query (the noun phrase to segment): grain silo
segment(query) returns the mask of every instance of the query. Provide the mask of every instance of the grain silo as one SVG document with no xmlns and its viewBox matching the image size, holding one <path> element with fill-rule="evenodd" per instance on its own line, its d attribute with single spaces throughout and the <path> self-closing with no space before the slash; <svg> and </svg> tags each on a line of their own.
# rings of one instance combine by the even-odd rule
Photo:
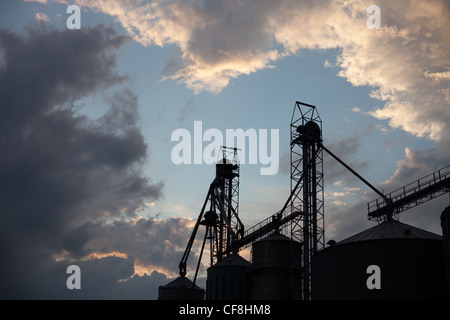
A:
<svg viewBox="0 0 450 320">
<path fill-rule="evenodd" d="M 441 225 L 443 233 L 444 247 L 444 253 L 445 265 L 447 285 L 447 298 L 450 299 L 450 206 L 447 206 L 441 215 Z"/>
<path fill-rule="evenodd" d="M 312 284 L 312 299 L 439 299 L 445 298 L 446 289 L 443 241 L 441 236 L 394 220 L 389 219 L 380 224 L 341 241 L 315 254 L 312 261 L 312 271 L 314 280 Z"/>
<path fill-rule="evenodd" d="M 299 299 L 301 292 L 300 283 L 301 285 L 301 269 L 300 265 L 301 261 L 300 257 L 301 253 L 301 244 L 277 232 L 267 237 L 254 243 L 252 247 L 252 269 L 249 273 L 250 285 L 250 297 L 255 300 L 282 300 Z"/>
<path fill-rule="evenodd" d="M 246 273 L 250 270 L 251 265 L 248 261 L 236 254 L 232 254 L 207 269 L 207 281 L 206 300 L 241 300 L 248 299 L 248 285 Z"/>
<path fill-rule="evenodd" d="M 205 290 L 200 288 L 187 278 L 183 276 L 180 276 L 166 285 L 159 287 L 158 294 L 158 300 L 204 300 Z"/>
</svg>

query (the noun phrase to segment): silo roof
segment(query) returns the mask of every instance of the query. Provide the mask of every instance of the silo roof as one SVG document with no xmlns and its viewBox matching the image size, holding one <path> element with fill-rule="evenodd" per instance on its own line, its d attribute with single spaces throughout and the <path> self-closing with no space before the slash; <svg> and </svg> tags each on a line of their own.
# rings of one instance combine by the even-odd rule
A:
<svg viewBox="0 0 450 320">
<path fill-rule="evenodd" d="M 231 266 L 235 266 L 250 267 L 251 265 L 251 263 L 240 256 L 236 254 L 233 254 L 220 261 L 211 267 L 211 268 L 218 267 Z"/>
<path fill-rule="evenodd" d="M 193 282 L 186 277 L 181 277 L 181 276 L 163 286 L 164 289 L 169 288 L 192 288 Z M 194 286 L 194 290 L 204 290 L 202 289 L 196 285 Z"/>
<path fill-rule="evenodd" d="M 337 243 L 338 244 L 342 244 L 363 241 L 371 240 L 390 239 L 407 238 L 414 239 L 419 239 L 442 240 L 442 236 L 413 226 L 408 225 L 399 221 L 393 220 L 388 220 L 378 225 L 356 234 Z"/>
<path fill-rule="evenodd" d="M 291 241 L 291 238 L 288 237 L 280 233 L 276 232 L 258 241 Z"/>
</svg>

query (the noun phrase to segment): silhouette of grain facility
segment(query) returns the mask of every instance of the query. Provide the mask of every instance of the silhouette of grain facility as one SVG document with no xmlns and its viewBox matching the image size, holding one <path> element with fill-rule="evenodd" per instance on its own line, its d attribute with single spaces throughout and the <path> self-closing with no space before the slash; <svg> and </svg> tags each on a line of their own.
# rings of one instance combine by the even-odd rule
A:
<svg viewBox="0 0 450 320">
<path fill-rule="evenodd" d="M 442 236 L 399 222 L 399 214 L 432 199 L 450 192 L 450 166 L 445 167 L 392 192 L 387 194 L 381 192 L 324 146 L 322 136 L 322 122 L 315 106 L 296 101 L 290 125 L 290 195 L 280 210 L 252 227 L 246 229 L 239 216 L 239 185 L 240 169 L 237 148 L 222 146 L 222 157 L 216 165 L 216 176 L 210 185 L 196 224 L 179 265 L 181 277 L 159 289 L 159 299 L 203 299 L 205 293 L 195 284 L 205 246 L 209 244 L 209 266 L 207 272 L 206 299 L 213 300 L 266 300 L 360 299 L 448 299 L 450 284 L 450 206 L 441 214 Z M 330 246 L 325 249 L 324 220 L 324 182 L 323 155 L 324 151 L 378 194 L 379 198 L 368 203 L 368 218 L 378 224 L 339 242 L 329 241 Z M 188 259 L 199 229 L 205 230 L 193 282 L 186 278 Z M 251 262 L 239 257 L 239 251 L 252 246 Z"/>
</svg>

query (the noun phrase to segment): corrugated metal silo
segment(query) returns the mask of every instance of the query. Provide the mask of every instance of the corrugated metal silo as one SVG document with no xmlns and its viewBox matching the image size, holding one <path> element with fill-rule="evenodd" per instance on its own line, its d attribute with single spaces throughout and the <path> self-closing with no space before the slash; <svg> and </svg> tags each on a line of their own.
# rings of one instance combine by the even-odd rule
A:
<svg viewBox="0 0 450 320">
<path fill-rule="evenodd" d="M 248 286 L 246 274 L 251 267 L 251 265 L 248 261 L 236 254 L 232 254 L 219 262 L 207 269 L 207 281 L 206 300 L 242 300 L 248 298 Z"/>
<path fill-rule="evenodd" d="M 312 260 L 312 299 L 440 299 L 445 298 L 446 287 L 445 278 L 443 246 L 442 236 L 393 220 L 388 220 L 378 225 L 339 242 L 315 254 Z M 369 266 L 375 266 L 379 270 L 374 270 Z M 377 283 L 379 287 L 374 287 L 373 283 Z"/>
<path fill-rule="evenodd" d="M 447 280 L 447 298 L 449 298 L 450 300 L 450 206 L 446 208 L 445 209 L 441 215 L 441 225 L 443 233 L 444 247 L 444 251 L 445 265 Z"/>
<path fill-rule="evenodd" d="M 279 300 L 300 299 L 300 291 L 301 270 L 300 266 L 301 258 L 301 244 L 279 233 L 275 233 L 253 244 L 252 251 L 252 271 L 249 273 L 251 286 L 251 298 L 255 300 Z"/>
<path fill-rule="evenodd" d="M 158 300 L 204 300 L 205 290 L 200 288 L 196 285 L 194 285 L 192 281 L 185 277 L 179 277 L 164 286 L 160 286 L 158 292 Z"/>
</svg>

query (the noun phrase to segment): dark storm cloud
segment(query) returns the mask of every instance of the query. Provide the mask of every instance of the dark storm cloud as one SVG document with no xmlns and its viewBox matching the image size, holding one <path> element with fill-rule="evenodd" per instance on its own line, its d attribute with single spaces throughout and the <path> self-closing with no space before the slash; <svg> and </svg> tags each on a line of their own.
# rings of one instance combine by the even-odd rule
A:
<svg viewBox="0 0 450 320">
<path fill-rule="evenodd" d="M 164 219 L 148 218 L 142 218 L 137 219 L 117 220 L 110 223 L 94 222 L 88 222 L 76 228 L 66 235 L 64 247 L 69 251 L 70 256 L 58 263 L 51 261 L 47 262 L 52 268 L 46 267 L 41 274 L 47 274 L 52 284 L 47 292 L 51 296 L 56 291 L 65 299 L 157 299 L 159 285 L 164 285 L 173 280 L 178 269 L 178 264 L 185 248 L 187 239 L 192 231 L 192 225 L 195 220 L 180 217 Z M 82 288 L 81 292 L 67 290 L 64 285 L 66 277 L 65 268 L 72 263 L 77 264 L 82 271 Z M 196 267 L 198 256 L 197 252 L 192 251 L 188 263 L 188 276 L 192 276 Z M 103 254 L 102 253 L 117 254 L 97 259 L 88 257 L 92 254 Z M 136 262 L 147 269 L 135 274 Z M 200 274 L 197 282 L 204 287 L 205 283 L 204 276 Z M 202 265 L 201 271 L 206 270 L 206 266 Z M 199 249 L 199 244 L 195 243 L 194 247 Z"/>
<path fill-rule="evenodd" d="M 186 240 L 191 236 L 193 220 L 188 218 L 179 217 L 175 218 L 162 219 L 148 218 L 140 218 L 136 220 L 116 221 L 102 225 L 102 223 L 91 223 L 85 224 L 73 231 L 78 234 L 73 238 L 84 238 L 88 239 L 79 255 L 84 256 L 92 252 L 111 252 L 113 251 L 124 252 L 131 256 L 138 258 L 141 263 L 157 265 L 175 272 L 178 270 L 178 263 L 182 255 L 186 245 Z M 193 251 L 191 260 L 195 260 L 195 254 Z"/>
<path fill-rule="evenodd" d="M 25 36 L 0 29 L 1 66 L 0 66 L 0 211 L 2 222 L 0 226 L 0 274 L 2 286 L 1 298 L 30 298 L 49 297 L 49 287 L 55 274 L 48 270 L 58 270 L 51 257 L 56 253 L 63 251 L 76 255 L 89 240 L 90 233 L 74 232 L 84 224 L 121 216 L 134 217 L 147 201 L 158 199 L 162 193 L 162 183 L 153 182 L 142 174 L 141 166 L 147 158 L 147 146 L 140 131 L 137 96 L 124 87 L 125 78 L 117 74 L 115 51 L 128 39 L 109 28 L 99 26 L 91 29 L 57 31 L 41 29 L 29 31 Z M 77 113 L 74 102 L 104 89 L 115 89 L 116 93 L 108 99 L 109 109 L 99 120 L 91 120 Z M 129 266 L 133 261 L 127 260 L 128 271 L 120 275 L 130 276 Z M 58 296 L 56 289 L 52 288 L 54 297 Z M 65 279 L 61 286 L 66 290 Z M 103 266 L 106 271 L 105 278 L 109 269 Z"/>
</svg>

